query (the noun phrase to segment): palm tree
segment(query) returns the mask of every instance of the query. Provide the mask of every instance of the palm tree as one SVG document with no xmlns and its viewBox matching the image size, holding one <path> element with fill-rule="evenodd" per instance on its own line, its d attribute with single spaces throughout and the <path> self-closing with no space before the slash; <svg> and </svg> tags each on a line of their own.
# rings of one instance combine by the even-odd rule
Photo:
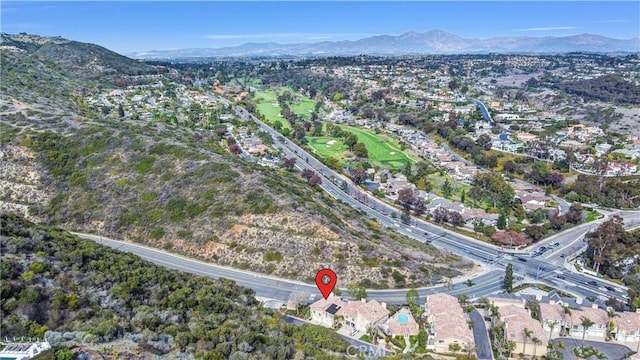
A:
<svg viewBox="0 0 640 360">
<path fill-rule="evenodd" d="M 508 357 L 510 358 L 512 354 L 513 350 L 515 350 L 516 345 L 515 341 L 511 341 L 511 340 L 507 342 Z"/>
<path fill-rule="evenodd" d="M 568 307 L 564 307 L 564 318 L 566 324 L 566 319 L 567 317 L 571 318 L 571 313 L 572 315 L 571 309 L 567 306 Z M 561 333 L 565 332 L 565 330 L 563 329 L 561 329 Z M 565 333 L 565 335 L 569 335 L 567 334 Z M 573 321 L 569 322 L 572 323 L 572 322 Z"/>
<path fill-rule="evenodd" d="M 555 326 L 555 322 L 551 320 L 548 320 L 547 323 L 548 328 L 549 326 L 550 331 L 549 335 L 548 344 L 551 341 L 552 333 Z"/>
<path fill-rule="evenodd" d="M 537 346 L 541 344 L 542 344 L 542 342 L 539 338 L 534 336 L 532 339 L 532 341 L 534 345 L 534 351 L 533 358 L 535 358 L 537 351 Z"/>
<path fill-rule="evenodd" d="M 462 349 L 459 343 L 455 342 L 454 342 L 450 344 L 449 343 L 448 349 L 449 347 L 449 351 L 451 351 L 455 357 L 455 353 L 460 350 Z"/>
<path fill-rule="evenodd" d="M 595 324 L 594 323 L 591 319 L 588 318 L 583 316 L 581 319 L 582 320 L 581 324 L 583 328 L 583 333 L 581 349 L 582 353 L 584 350 L 584 342 L 586 334 L 587 329 L 590 327 Z"/>
<path fill-rule="evenodd" d="M 494 326 L 500 316 L 498 307 L 492 304 L 490 305 L 490 309 L 492 324 L 494 324 Z"/>
<path fill-rule="evenodd" d="M 533 333 L 533 331 L 525 327 L 523 330 L 524 338 L 523 349 L 522 353 L 526 355 L 526 350 L 527 340 L 531 338 L 531 336 Z"/>
<path fill-rule="evenodd" d="M 606 340 L 608 341 L 612 339 L 613 337 L 612 335 L 615 328 L 615 324 L 612 319 L 615 317 L 619 317 L 619 314 L 616 313 L 614 309 L 609 307 L 608 309 L 607 307 L 607 315 L 609 319 L 609 321 L 607 325 L 607 336 Z"/>
</svg>

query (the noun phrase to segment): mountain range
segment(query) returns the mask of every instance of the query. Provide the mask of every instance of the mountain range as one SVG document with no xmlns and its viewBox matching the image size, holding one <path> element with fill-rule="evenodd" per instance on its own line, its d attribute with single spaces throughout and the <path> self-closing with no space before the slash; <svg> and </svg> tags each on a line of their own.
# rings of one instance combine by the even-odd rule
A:
<svg viewBox="0 0 640 360">
<path fill-rule="evenodd" d="M 529 53 L 551 53 L 584 52 L 610 53 L 619 52 L 640 52 L 640 38 L 625 39 L 615 39 L 593 34 L 584 34 L 560 37 L 494 37 L 486 39 L 466 38 L 440 30 L 433 30 L 425 33 L 407 32 L 400 35 L 379 35 L 352 41 L 347 41 L 283 44 L 271 42 L 263 43 L 247 43 L 239 46 L 216 48 L 199 48 L 164 50 L 156 50 L 127 54 L 129 56 L 140 59 L 165 59 L 211 57 L 291 56 L 296 56 L 381 55 L 436 54 Z"/>
</svg>

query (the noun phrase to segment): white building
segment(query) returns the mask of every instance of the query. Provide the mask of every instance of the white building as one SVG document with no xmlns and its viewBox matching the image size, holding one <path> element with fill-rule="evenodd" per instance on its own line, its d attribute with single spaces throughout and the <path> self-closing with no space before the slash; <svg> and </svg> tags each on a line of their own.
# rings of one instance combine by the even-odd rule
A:
<svg viewBox="0 0 640 360">
<path fill-rule="evenodd" d="M 25 360 L 30 359 L 34 357 L 42 352 L 51 348 L 50 344 L 46 340 L 42 342 L 30 343 L 11 343 L 7 344 L 5 348 L 0 352 L 0 359 L 6 359 Z"/>
<path fill-rule="evenodd" d="M 377 326 L 387 321 L 389 314 L 385 303 L 380 303 L 375 300 L 366 301 L 365 299 L 358 301 L 343 301 L 338 297 L 332 295 L 325 299 L 321 299 L 310 306 L 312 321 L 324 326 L 332 328 L 341 324 L 341 323 L 354 329 L 360 331 L 367 331 L 368 328 Z"/>
</svg>

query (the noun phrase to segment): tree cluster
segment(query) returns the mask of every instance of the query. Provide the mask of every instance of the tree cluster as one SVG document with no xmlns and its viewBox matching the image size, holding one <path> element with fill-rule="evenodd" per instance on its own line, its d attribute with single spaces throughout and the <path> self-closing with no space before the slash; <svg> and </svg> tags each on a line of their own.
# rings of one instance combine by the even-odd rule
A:
<svg viewBox="0 0 640 360">
<path fill-rule="evenodd" d="M 568 199 L 585 203 L 595 203 L 610 207 L 620 208 L 635 207 L 640 206 L 640 178 L 631 178 L 627 179 L 615 177 L 616 178 L 607 178 L 589 175 L 579 174 L 575 182 L 562 191 Z"/>
<path fill-rule="evenodd" d="M 409 214 L 410 210 L 413 210 L 416 215 L 420 215 L 424 213 L 425 209 L 424 201 L 418 197 L 415 191 L 412 187 L 408 186 L 398 191 L 398 200 L 403 207 L 405 211 L 405 213 Z"/>
<path fill-rule="evenodd" d="M 63 231 L 32 224 L 16 216 L 0 214 L 0 248 L 4 257 L 1 263 L 2 333 L 7 336 L 42 336 L 46 330 L 65 332 L 85 332 L 83 342 L 106 342 L 134 335 L 140 339 L 137 345 L 158 354 L 179 350 L 201 357 L 213 359 L 254 357 L 261 358 L 291 358 L 295 355 L 305 358 L 325 357 L 327 353 L 344 353 L 347 345 L 333 330 L 317 326 L 296 326 L 288 324 L 275 313 L 260 307 L 251 290 L 239 287 L 232 281 L 224 279 L 215 280 L 165 269 L 131 254 L 123 253 L 88 240 L 82 240 Z"/>
<path fill-rule="evenodd" d="M 460 226 L 464 224 L 464 220 L 462 216 L 459 212 L 445 209 L 443 208 L 437 208 L 433 213 L 433 220 L 438 223 L 449 222 L 452 226 L 456 227 Z"/>
<path fill-rule="evenodd" d="M 533 165 L 531 171 L 525 174 L 525 178 L 539 185 L 550 186 L 554 188 L 558 188 L 563 183 L 564 177 L 561 173 L 552 171 L 550 171 L 549 167 L 545 162 L 536 161 Z"/>
<path fill-rule="evenodd" d="M 304 169 L 301 174 L 302 178 L 306 179 L 308 184 L 312 186 L 316 186 L 322 183 L 322 179 L 320 175 L 313 171 L 308 169 Z"/>
<path fill-rule="evenodd" d="M 487 173 L 477 173 L 472 182 L 472 187 L 469 192 L 469 197 L 477 201 L 485 201 L 493 204 L 494 208 L 500 208 L 508 210 L 513 206 L 515 192 L 512 187 L 502 178 L 501 174 Z"/>
<path fill-rule="evenodd" d="M 596 272 L 606 275 L 612 278 L 622 279 L 635 273 L 638 270 L 632 266 L 623 264 L 622 260 L 632 257 L 640 252 L 640 231 L 625 231 L 622 218 L 618 216 L 613 217 L 600 225 L 600 226 L 585 236 L 588 244 L 588 248 L 584 254 L 588 265 L 593 267 Z M 633 295 L 640 294 L 640 288 L 638 288 L 639 292 Z"/>
<path fill-rule="evenodd" d="M 625 80 L 620 74 L 610 74 L 594 79 L 587 79 L 572 81 L 567 81 L 554 84 L 555 88 L 560 89 L 569 94 L 579 96 L 588 101 L 598 101 L 611 102 L 619 104 L 640 104 L 640 87 L 632 82 Z"/>
</svg>

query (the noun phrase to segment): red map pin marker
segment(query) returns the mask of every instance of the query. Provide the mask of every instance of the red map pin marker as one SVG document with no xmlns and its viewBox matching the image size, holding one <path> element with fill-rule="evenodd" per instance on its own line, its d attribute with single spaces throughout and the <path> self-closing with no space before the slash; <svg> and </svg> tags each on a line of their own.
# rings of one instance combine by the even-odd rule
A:
<svg viewBox="0 0 640 360">
<path fill-rule="evenodd" d="M 327 299 L 333 290 L 337 282 L 337 275 L 330 269 L 326 268 L 320 270 L 316 275 L 315 280 L 316 284 L 324 298 Z"/>
</svg>

